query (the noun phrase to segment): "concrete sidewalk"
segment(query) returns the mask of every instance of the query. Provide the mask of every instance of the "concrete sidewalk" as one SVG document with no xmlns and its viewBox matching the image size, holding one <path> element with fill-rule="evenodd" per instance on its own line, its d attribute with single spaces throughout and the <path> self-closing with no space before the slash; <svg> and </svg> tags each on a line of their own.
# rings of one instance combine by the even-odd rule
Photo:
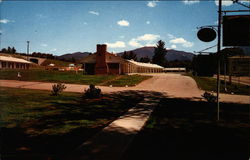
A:
<svg viewBox="0 0 250 160">
<path fill-rule="evenodd" d="M 148 119 L 156 105 L 160 102 L 160 96 L 153 95 L 153 93 L 144 93 L 145 98 L 144 98 L 143 102 L 132 108 L 124 115 L 120 117 L 109 125 L 100 132 L 88 140 L 80 146 L 71 154 L 66 156 L 67 158 L 62 159 L 69 160 L 117 160 L 121 159 L 125 151 L 136 135 L 141 129 L 144 125 Z"/>
</svg>

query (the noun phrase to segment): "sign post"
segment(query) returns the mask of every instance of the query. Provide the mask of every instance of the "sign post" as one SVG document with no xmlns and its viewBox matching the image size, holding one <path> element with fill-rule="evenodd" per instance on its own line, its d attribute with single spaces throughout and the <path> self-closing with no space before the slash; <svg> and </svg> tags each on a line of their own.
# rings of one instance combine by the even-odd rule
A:
<svg viewBox="0 0 250 160">
<path fill-rule="evenodd" d="M 221 17 L 222 11 L 222 0 L 219 0 L 218 13 L 218 36 L 217 51 L 217 61 L 218 65 L 217 76 L 217 119 L 219 122 L 220 118 L 220 105 L 219 101 L 220 85 L 220 59 L 219 54 L 221 47 L 221 21 L 222 15 Z"/>
</svg>

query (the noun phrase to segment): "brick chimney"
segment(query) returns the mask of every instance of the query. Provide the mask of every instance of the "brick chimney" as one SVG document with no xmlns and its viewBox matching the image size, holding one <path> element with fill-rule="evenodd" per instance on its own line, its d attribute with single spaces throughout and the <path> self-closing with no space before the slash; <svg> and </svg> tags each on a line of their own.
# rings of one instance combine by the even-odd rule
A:
<svg viewBox="0 0 250 160">
<path fill-rule="evenodd" d="M 106 61 L 106 57 L 107 45 L 105 44 L 97 44 L 97 50 L 96 61 L 95 70 L 95 74 L 106 74 L 108 73 L 108 69 Z"/>
</svg>

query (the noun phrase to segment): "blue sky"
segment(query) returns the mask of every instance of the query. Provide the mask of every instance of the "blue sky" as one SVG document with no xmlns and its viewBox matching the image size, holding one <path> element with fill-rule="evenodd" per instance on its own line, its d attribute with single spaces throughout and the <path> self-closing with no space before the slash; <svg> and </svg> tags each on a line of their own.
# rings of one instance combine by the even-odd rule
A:
<svg viewBox="0 0 250 160">
<path fill-rule="evenodd" d="M 196 36 L 197 32 L 197 27 L 207 25 L 216 25 L 217 21 L 217 6 L 214 0 L 208 1 L 189 1 L 185 0 L 173 1 L 3 1 L 0 0 L 1 9 L 0 20 L 1 44 L 1 48 L 10 46 L 14 46 L 18 52 L 26 52 L 26 41 L 30 41 L 30 52 L 39 52 L 50 53 L 58 55 L 80 51 L 81 52 L 95 52 L 97 44 L 107 43 L 109 52 L 121 52 L 145 46 L 152 46 L 160 39 L 166 42 L 166 48 L 169 48 L 191 52 L 198 51 L 216 44 L 216 40 L 206 43 L 199 41 Z M 247 9 L 239 5 L 233 3 L 229 0 L 223 2 L 223 10 L 240 9 Z"/>
</svg>

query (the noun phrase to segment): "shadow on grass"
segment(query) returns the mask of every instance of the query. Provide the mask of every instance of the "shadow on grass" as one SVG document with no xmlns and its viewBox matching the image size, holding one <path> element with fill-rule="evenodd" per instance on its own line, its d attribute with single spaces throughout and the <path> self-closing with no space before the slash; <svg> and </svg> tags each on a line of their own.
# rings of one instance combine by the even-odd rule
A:
<svg viewBox="0 0 250 160">
<path fill-rule="evenodd" d="M 80 98 L 76 101 L 74 101 L 75 98 L 66 97 L 69 101 L 65 101 L 59 98 L 50 102 L 48 107 L 40 108 L 33 108 L 28 111 L 32 113 L 32 118 L 13 128 L 1 128 L 1 153 L 4 160 L 15 160 L 22 159 L 29 160 L 37 159 L 35 160 L 53 159 L 59 155 L 70 152 L 89 138 L 123 114 L 140 102 L 141 102 L 148 93 L 143 91 L 125 91 L 123 92 L 118 92 L 113 94 L 105 95 L 98 99 L 82 99 Z M 151 95 L 160 96 L 157 92 Z M 36 115 L 39 111 L 40 116 L 36 116 Z M 55 111 L 52 115 L 51 111 Z"/>
<path fill-rule="evenodd" d="M 226 103 L 221 103 L 221 121 L 216 123 L 216 104 L 210 104 L 206 102 L 191 101 L 186 99 L 164 98 L 154 111 L 150 119 L 147 123 L 143 130 L 139 133 L 124 155 L 123 160 L 144 159 L 160 159 L 181 160 L 185 159 L 200 160 L 247 160 L 249 157 L 249 132 L 250 127 L 249 122 L 249 105 L 232 104 Z"/>
</svg>

